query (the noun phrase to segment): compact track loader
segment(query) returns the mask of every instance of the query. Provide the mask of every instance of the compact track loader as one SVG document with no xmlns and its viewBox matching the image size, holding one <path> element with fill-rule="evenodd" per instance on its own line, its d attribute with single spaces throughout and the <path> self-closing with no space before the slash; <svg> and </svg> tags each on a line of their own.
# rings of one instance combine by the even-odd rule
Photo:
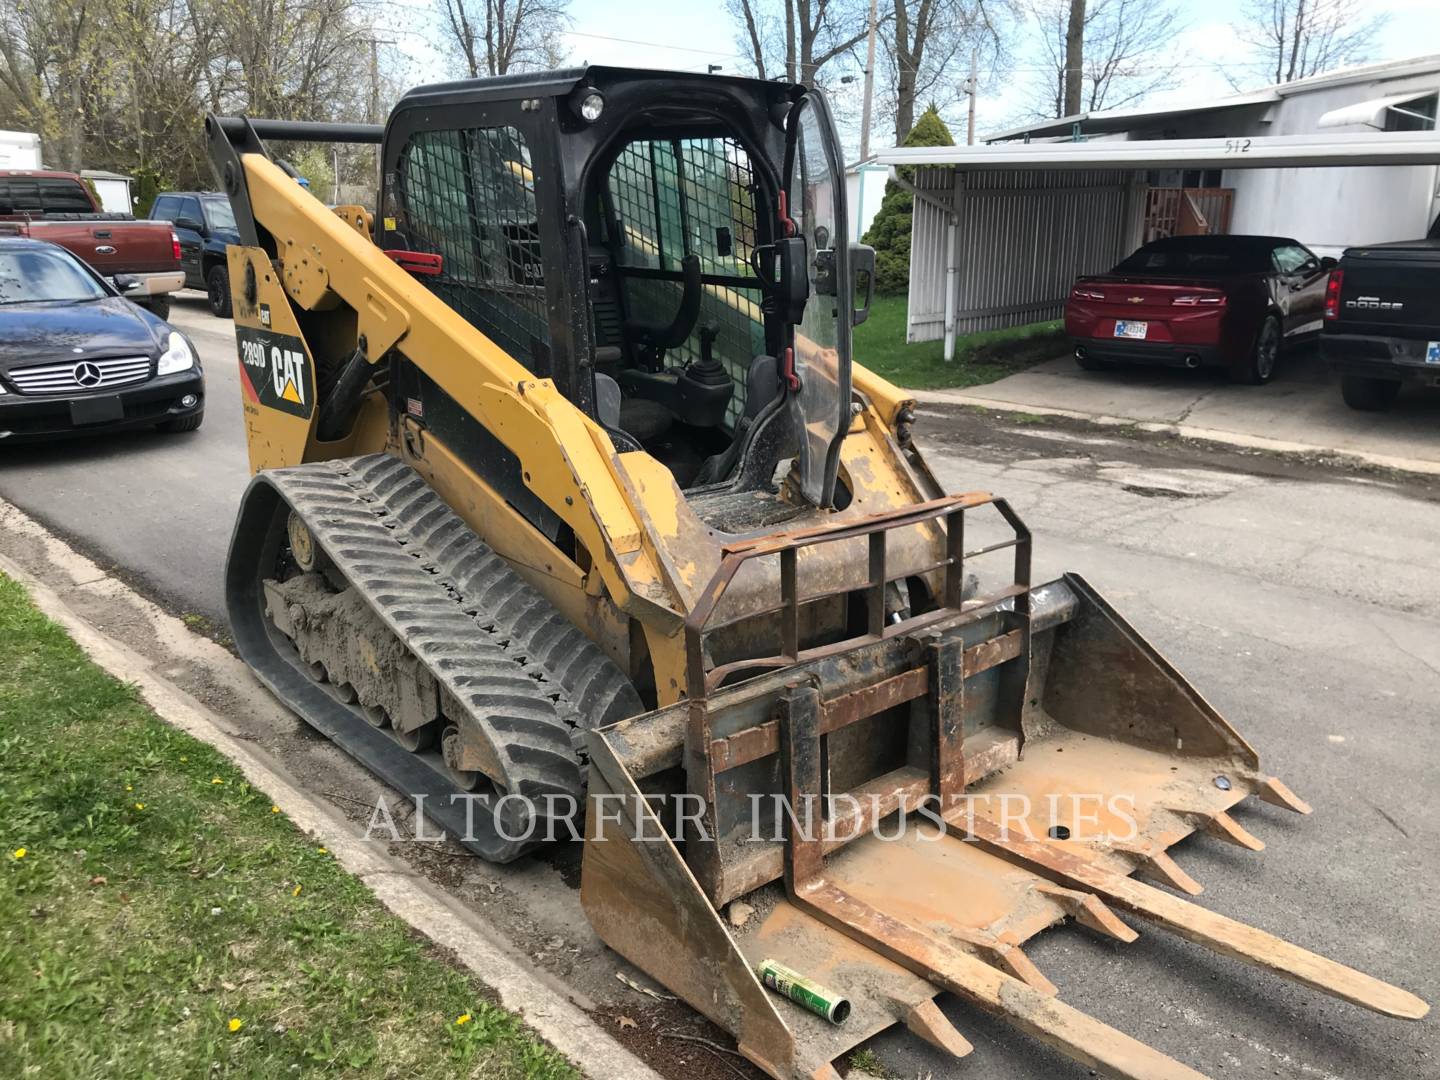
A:
<svg viewBox="0 0 1440 1080">
<path fill-rule="evenodd" d="M 1067 919 L 1125 942 L 1137 933 L 1116 911 L 1391 1017 L 1418 1019 L 1429 1009 L 1418 997 L 1177 897 L 1201 891 L 1166 850 L 1196 830 L 1254 851 L 1264 846 L 1228 813 L 1248 796 L 1309 813 L 1202 696 L 1079 576 L 1032 583 L 1030 532 L 1002 498 L 942 492 L 912 441 L 913 401 L 851 360 L 853 327 L 867 316 L 875 256 L 851 238 L 839 144 L 822 95 L 782 83 L 595 67 L 424 87 L 407 94 L 381 128 L 210 117 L 209 150 L 243 238 L 228 254 L 253 480 L 244 498 L 226 566 L 235 642 L 258 676 L 285 702 L 487 860 L 510 861 L 572 824 L 585 825 L 581 902 L 603 941 L 734 1035 L 743 1054 L 774 1077 L 836 1077 L 832 1061 L 896 1022 L 958 1058 L 971 1048 L 934 1002 L 948 991 L 1107 1075 L 1153 1080 L 1198 1074 L 1064 1003 L 1022 948 L 1030 936 Z M 261 139 L 379 143 L 382 181 L 377 208 L 322 206 Z M 768 990 L 757 973 L 780 963 L 814 983 L 823 1018 Z"/>
</svg>

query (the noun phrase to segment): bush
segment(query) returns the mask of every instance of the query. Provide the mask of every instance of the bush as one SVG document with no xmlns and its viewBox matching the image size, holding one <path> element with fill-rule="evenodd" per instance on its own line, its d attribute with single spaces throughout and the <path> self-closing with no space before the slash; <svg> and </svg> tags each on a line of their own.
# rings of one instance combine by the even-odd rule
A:
<svg viewBox="0 0 1440 1080">
<path fill-rule="evenodd" d="M 909 190 L 891 180 L 887 185 L 880 209 L 862 240 L 876 250 L 876 291 L 882 295 L 898 295 L 908 291 L 913 198 Z M 903 142 L 904 146 L 952 146 L 955 140 L 932 104 L 922 115 Z M 907 182 L 913 178 L 913 168 L 901 166 L 897 171 Z"/>
</svg>

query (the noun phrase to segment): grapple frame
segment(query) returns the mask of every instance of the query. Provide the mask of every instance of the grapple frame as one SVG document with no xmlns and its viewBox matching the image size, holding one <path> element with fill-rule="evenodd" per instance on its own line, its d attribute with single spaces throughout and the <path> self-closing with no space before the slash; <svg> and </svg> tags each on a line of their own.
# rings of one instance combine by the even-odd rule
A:
<svg viewBox="0 0 1440 1080">
<path fill-rule="evenodd" d="M 688 700 L 590 734 L 591 796 L 581 900 L 601 939 L 735 1036 L 742 1053 L 773 1077 L 834 1077 L 833 1060 L 895 1022 L 958 1058 L 972 1049 L 934 1003 L 938 992 L 953 993 L 1106 1075 L 1140 1078 L 1197 1077 L 1192 1069 L 1061 1002 L 1021 945 L 1065 917 L 1125 943 L 1137 937 L 1116 908 L 1222 953 L 1390 1016 L 1418 1019 L 1429 1007 L 1416 996 L 1132 878 L 1132 874 L 1193 896 L 1201 890 L 1166 851 L 1197 829 L 1253 851 L 1264 847 L 1227 812 L 1249 795 L 1303 814 L 1311 809 L 1267 772 L 1252 749 L 1172 666 L 1076 574 L 1032 588 L 1030 532 L 1004 500 L 973 493 L 853 522 L 731 544 L 686 625 Z M 802 608 L 824 598 L 796 592 L 807 550 L 838 543 L 869 565 L 862 635 L 801 646 Z M 779 561 L 778 640 L 776 656 L 711 665 L 705 635 L 726 625 L 723 593 L 751 560 Z M 919 615 L 887 617 L 887 538 L 902 529 L 943 529 L 945 559 L 923 570 L 938 606 Z M 852 1015 L 838 1028 L 768 994 L 753 971 L 767 957 L 794 967 L 850 998 Z M 982 599 L 962 600 L 966 560 L 1005 549 L 1015 550 L 1011 583 Z M 1003 539 L 966 551 L 966 513 L 992 505 L 1011 532 Z M 671 796 L 692 807 L 668 830 L 660 818 Z M 754 915 L 725 919 L 724 906 L 743 899 Z"/>
</svg>

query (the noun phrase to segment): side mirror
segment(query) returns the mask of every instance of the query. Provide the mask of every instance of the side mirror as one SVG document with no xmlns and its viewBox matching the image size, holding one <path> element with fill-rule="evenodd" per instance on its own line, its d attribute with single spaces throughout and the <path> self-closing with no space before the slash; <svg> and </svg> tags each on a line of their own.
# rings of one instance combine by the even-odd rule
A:
<svg viewBox="0 0 1440 1080">
<path fill-rule="evenodd" d="M 1332 269 L 1338 265 L 1338 259 L 1329 256 L 1321 257 L 1320 266 L 1322 270 L 1327 271 Z"/>
<path fill-rule="evenodd" d="M 193 218 L 187 217 L 177 217 L 173 223 L 176 227 L 192 231 L 203 234 L 205 231 L 205 227 L 203 223 Z"/>
<path fill-rule="evenodd" d="M 133 292 L 141 288 L 143 283 L 140 278 L 129 274 L 118 274 L 111 279 L 114 286 L 122 295 Z"/>
<path fill-rule="evenodd" d="M 875 278 L 876 252 L 871 246 L 852 242 L 849 246 L 850 266 L 853 280 L 852 311 L 852 325 L 859 326 L 867 320 L 873 298 Z M 859 301 L 863 295 L 863 303 Z"/>
</svg>

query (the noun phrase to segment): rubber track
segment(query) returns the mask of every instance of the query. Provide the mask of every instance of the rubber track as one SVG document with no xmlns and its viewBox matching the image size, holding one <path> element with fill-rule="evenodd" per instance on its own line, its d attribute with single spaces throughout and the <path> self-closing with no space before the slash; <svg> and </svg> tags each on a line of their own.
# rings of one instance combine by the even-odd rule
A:
<svg viewBox="0 0 1440 1080">
<path fill-rule="evenodd" d="M 585 775 L 577 748 L 582 730 L 643 711 L 637 694 L 612 661 L 489 548 L 436 494 L 413 469 L 387 454 L 309 464 L 265 473 L 267 479 L 309 526 L 320 546 L 376 612 L 483 729 L 499 757 L 509 792 L 538 800 L 551 796 L 583 797 Z"/>
</svg>

